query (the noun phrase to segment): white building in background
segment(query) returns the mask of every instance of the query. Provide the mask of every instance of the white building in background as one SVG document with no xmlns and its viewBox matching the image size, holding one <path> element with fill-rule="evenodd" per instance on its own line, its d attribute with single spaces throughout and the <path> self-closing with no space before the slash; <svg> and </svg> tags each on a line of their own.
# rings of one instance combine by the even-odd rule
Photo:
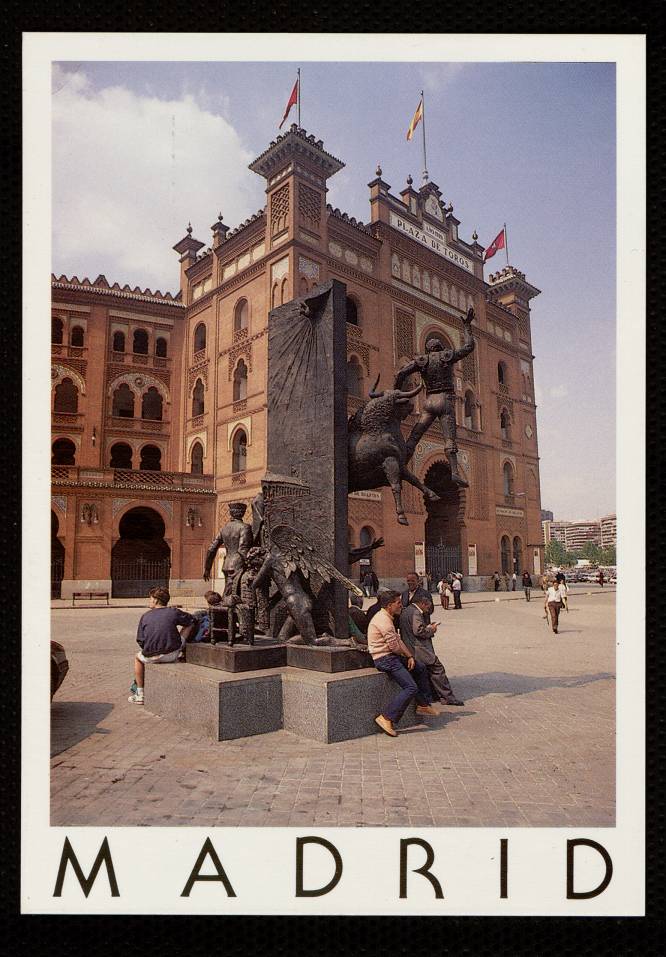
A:
<svg viewBox="0 0 666 957">
<path fill-rule="evenodd" d="M 611 546 L 615 546 L 617 542 L 616 517 L 615 513 L 605 516 L 600 519 L 601 537 L 601 546 L 605 548 Z"/>
</svg>

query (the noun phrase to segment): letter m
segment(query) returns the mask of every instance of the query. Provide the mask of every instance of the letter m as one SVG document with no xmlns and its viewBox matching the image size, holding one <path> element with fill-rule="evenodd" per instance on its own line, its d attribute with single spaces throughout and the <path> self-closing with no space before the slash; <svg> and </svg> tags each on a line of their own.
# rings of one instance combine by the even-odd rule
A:
<svg viewBox="0 0 666 957">
<path fill-rule="evenodd" d="M 66 836 L 64 844 L 53 897 L 61 897 L 63 888 L 67 864 L 71 863 L 73 869 L 86 898 L 88 897 L 98 874 L 103 862 L 106 866 L 107 872 L 112 897 L 119 897 L 120 895 L 111 856 L 108 840 L 105 836 L 88 877 L 86 878 L 75 854 L 68 838 Z"/>
</svg>

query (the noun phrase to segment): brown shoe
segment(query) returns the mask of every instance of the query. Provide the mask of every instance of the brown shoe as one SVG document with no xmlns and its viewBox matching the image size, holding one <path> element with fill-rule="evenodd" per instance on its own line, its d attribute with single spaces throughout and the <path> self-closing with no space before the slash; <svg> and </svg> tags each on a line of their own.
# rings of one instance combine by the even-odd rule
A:
<svg viewBox="0 0 666 957">
<path fill-rule="evenodd" d="M 424 706 L 416 705 L 416 713 L 428 715 L 436 716 L 441 713 L 431 705 Z"/>
<path fill-rule="evenodd" d="M 393 727 L 392 722 L 381 714 L 374 718 L 376 724 L 388 735 L 392 737 L 397 737 L 397 732 Z"/>
</svg>

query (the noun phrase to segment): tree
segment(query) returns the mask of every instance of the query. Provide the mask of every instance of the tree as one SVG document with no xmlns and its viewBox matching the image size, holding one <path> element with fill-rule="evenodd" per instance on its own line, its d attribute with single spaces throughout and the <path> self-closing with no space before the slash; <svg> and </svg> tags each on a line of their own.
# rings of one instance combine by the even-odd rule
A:
<svg viewBox="0 0 666 957">
<path fill-rule="evenodd" d="M 583 558 L 595 564 L 599 564 L 601 551 L 599 546 L 592 542 L 586 542 L 583 546 L 581 553 Z"/>
<path fill-rule="evenodd" d="M 545 559 L 547 564 L 559 566 L 568 564 L 570 558 L 562 542 L 553 539 L 545 546 Z"/>
<path fill-rule="evenodd" d="M 616 566 L 616 545 L 612 545 L 601 549 L 599 561 L 603 565 Z"/>
</svg>

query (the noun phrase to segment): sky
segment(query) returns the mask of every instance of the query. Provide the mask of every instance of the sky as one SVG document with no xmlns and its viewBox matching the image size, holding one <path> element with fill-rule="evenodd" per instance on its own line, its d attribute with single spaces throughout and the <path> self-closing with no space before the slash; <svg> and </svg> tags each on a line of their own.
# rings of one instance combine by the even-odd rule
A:
<svg viewBox="0 0 666 957">
<path fill-rule="evenodd" d="M 468 242 L 475 228 L 486 247 L 506 222 L 510 260 L 542 293 L 531 302 L 542 505 L 561 520 L 595 519 L 615 510 L 615 68 L 613 63 L 302 63 L 301 125 L 347 166 L 329 181 L 328 202 L 365 222 L 370 219 L 367 185 L 379 164 L 395 195 L 403 188 L 409 173 L 418 187 L 423 167 L 420 130 L 410 143 L 405 132 L 424 89 L 428 171 L 447 203 L 452 201 L 461 237 Z M 219 211 L 232 229 L 265 204 L 264 180 L 246 168 L 274 139 L 296 76 L 297 63 L 69 62 L 54 65 L 52 99 L 53 273 L 94 279 L 102 272 L 109 282 L 177 292 L 179 260 L 172 248 L 192 222 L 193 235 L 209 246 Z M 486 265 L 486 276 L 507 263 L 502 251 Z M 297 119 L 294 108 L 282 130 Z"/>
</svg>

